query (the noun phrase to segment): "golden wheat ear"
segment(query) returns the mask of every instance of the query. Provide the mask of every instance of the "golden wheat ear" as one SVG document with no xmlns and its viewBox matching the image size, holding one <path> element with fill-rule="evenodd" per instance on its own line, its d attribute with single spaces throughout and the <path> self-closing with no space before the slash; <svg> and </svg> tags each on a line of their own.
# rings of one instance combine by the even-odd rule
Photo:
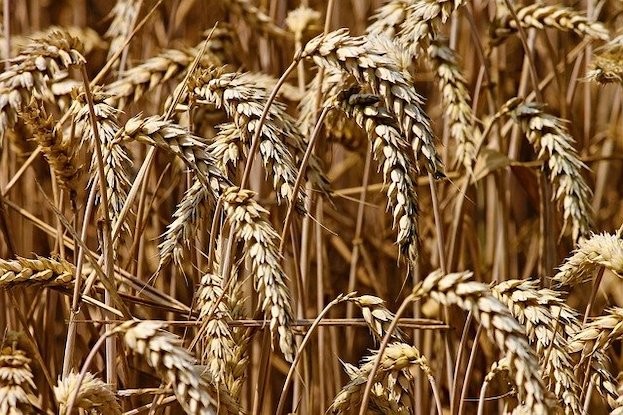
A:
<svg viewBox="0 0 623 415">
<path fill-rule="evenodd" d="M 78 408 L 88 412 L 96 412 L 101 414 L 122 415 L 121 408 L 112 389 L 104 382 L 91 373 L 87 372 L 80 382 L 79 390 L 77 391 L 80 375 L 73 372 L 58 382 L 54 389 L 55 400 L 59 403 L 61 415 L 66 415 L 67 405 L 71 397 L 75 395 L 74 408 Z"/>
</svg>

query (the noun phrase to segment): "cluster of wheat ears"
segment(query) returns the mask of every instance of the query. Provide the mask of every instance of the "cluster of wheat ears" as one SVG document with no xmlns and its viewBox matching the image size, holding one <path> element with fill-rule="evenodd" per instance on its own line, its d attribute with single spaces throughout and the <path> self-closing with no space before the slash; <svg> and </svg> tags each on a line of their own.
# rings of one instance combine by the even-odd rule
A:
<svg viewBox="0 0 623 415">
<path fill-rule="evenodd" d="M 561 3 L 505 0 L 22 0 L 3 0 L 0 33 L 0 263 L 0 415 L 43 414 L 415 414 L 623 414 L 623 89 L 622 1 L 588 0 Z"/>
</svg>

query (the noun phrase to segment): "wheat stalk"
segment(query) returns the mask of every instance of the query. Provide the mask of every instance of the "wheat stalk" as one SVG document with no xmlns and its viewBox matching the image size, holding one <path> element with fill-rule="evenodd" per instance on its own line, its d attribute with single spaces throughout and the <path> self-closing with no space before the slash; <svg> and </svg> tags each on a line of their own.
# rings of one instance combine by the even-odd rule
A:
<svg viewBox="0 0 623 415">
<path fill-rule="evenodd" d="M 75 390 L 78 385 L 78 380 L 81 376 L 74 372 L 60 380 L 54 388 L 54 393 L 56 400 L 60 405 L 59 415 L 65 415 L 67 410 L 67 405 L 71 396 L 75 396 L 74 408 L 79 408 L 90 413 L 96 412 L 105 415 L 121 415 L 121 408 L 112 389 L 108 385 L 91 373 L 87 372 L 81 380 L 78 392 Z"/>
<path fill-rule="evenodd" d="M 547 5 L 540 2 L 534 2 L 533 4 L 520 8 L 516 12 L 517 18 L 523 28 L 534 28 L 538 29 L 553 28 L 565 32 L 572 31 L 582 38 L 605 40 L 609 40 L 610 34 L 603 24 L 599 22 L 592 22 L 584 15 L 570 8 L 559 5 Z M 494 38 L 498 42 L 508 36 L 518 32 L 517 20 L 513 17 L 511 13 L 505 10 L 497 20 L 495 26 L 492 30 Z"/>
<path fill-rule="evenodd" d="M 34 381 L 34 377 L 30 365 L 31 359 L 29 359 L 24 351 L 17 348 L 17 344 L 4 344 L 0 343 L 0 413 L 11 415 L 24 415 L 33 413 L 33 404 L 36 400 L 35 394 L 36 388 Z"/>
<path fill-rule="evenodd" d="M 259 295 L 259 305 L 263 311 L 266 319 L 270 321 L 270 330 L 279 334 L 279 346 L 287 361 L 292 361 L 296 350 L 293 339 L 291 324 L 294 318 L 291 307 L 289 290 L 286 284 L 286 276 L 281 266 L 281 256 L 278 250 L 278 244 L 279 236 L 268 221 L 268 212 L 255 201 L 253 192 L 235 187 L 230 187 L 224 191 L 222 198 L 227 220 L 237 238 L 247 243 L 245 253 L 251 264 L 250 272 L 253 276 L 254 286 Z"/>
<path fill-rule="evenodd" d="M 553 390 L 558 398 L 563 404 L 566 414 L 580 415 L 582 411 L 579 384 L 574 373 L 574 363 L 568 352 L 565 338 L 555 329 L 559 324 L 564 327 L 567 322 L 565 316 L 555 316 L 550 313 L 553 306 L 559 309 L 563 303 L 561 292 L 545 289 L 539 289 L 537 281 L 521 280 L 507 280 L 492 287 L 492 294 L 505 304 L 520 324 L 524 325 L 530 342 L 536 344 L 536 351 L 539 356 L 548 356 L 541 362 L 544 373 L 554 386 Z M 559 318 L 559 323 L 555 320 Z"/>
<path fill-rule="evenodd" d="M 13 60 L 14 64 L 10 69 L 0 74 L 0 143 L 7 130 L 13 127 L 17 121 L 18 114 L 24 105 L 28 104 L 34 93 L 44 97 L 50 94 L 48 87 L 48 81 L 53 78 L 56 73 L 70 67 L 83 64 L 86 60 L 79 51 L 81 46 L 78 40 L 62 32 L 53 32 L 48 37 L 40 39 L 30 44 Z"/>
<path fill-rule="evenodd" d="M 75 150 L 76 146 L 71 140 L 65 140 L 62 133 L 54 121 L 52 116 L 46 117 L 43 102 L 33 98 L 29 105 L 25 106 L 20 114 L 31 131 L 35 140 L 41 147 L 46 159 L 52 168 L 56 177 L 61 185 L 74 194 L 78 189 L 78 181 L 80 172 L 80 168 L 76 165 Z"/>
<path fill-rule="evenodd" d="M 382 98 L 388 111 L 395 116 L 406 139 L 411 142 L 414 153 L 419 157 L 423 157 L 430 172 L 437 177 L 443 174 L 443 168 L 437 154 L 428 117 L 422 109 L 423 99 L 415 91 L 409 74 L 400 68 L 399 62 L 391 57 L 400 53 L 388 49 L 388 42 L 381 42 L 376 38 L 352 37 L 347 29 L 341 29 L 325 35 L 321 35 L 309 41 L 300 54 L 300 58 L 310 58 L 321 67 L 336 68 L 353 76 L 361 83 L 367 85 Z"/>
<path fill-rule="evenodd" d="M 560 267 L 552 279 L 553 283 L 558 286 L 571 287 L 582 283 L 591 278 L 591 273 L 600 266 L 602 266 L 617 274 L 623 274 L 623 240 L 618 235 L 604 234 L 594 234 L 588 239 L 581 241 L 578 245 L 572 256 L 568 257 Z"/>
<path fill-rule="evenodd" d="M 379 162 L 379 168 L 383 173 L 387 191 L 388 206 L 392 207 L 393 227 L 398 228 L 397 243 L 402 253 L 407 255 L 410 265 L 416 266 L 418 250 L 418 236 L 417 221 L 418 213 L 417 197 L 415 185 L 417 177 L 408 154 L 409 143 L 404 140 L 394 118 L 383 108 L 376 105 L 378 100 L 376 96 L 357 94 L 357 90 L 349 90 L 339 96 L 338 105 L 349 117 L 353 117 L 360 126 L 366 130 L 370 138 L 375 157 Z"/>
<path fill-rule="evenodd" d="M 148 364 L 154 368 L 164 383 L 171 383 L 178 401 L 187 414 L 198 415 L 205 415 L 219 413 L 230 414 L 237 414 L 241 412 L 237 403 L 229 396 L 225 390 L 216 388 L 213 381 L 208 380 L 206 374 L 201 375 L 194 369 L 194 359 L 181 344 L 181 340 L 176 336 L 164 330 L 165 323 L 153 321 L 127 321 L 114 329 L 114 333 L 122 334 L 125 344 L 136 353 L 143 356 Z"/>
<path fill-rule="evenodd" d="M 75 269 L 72 264 L 62 259 L 55 259 L 40 257 L 33 259 L 28 259 L 19 257 L 14 260 L 8 260 L 0 259 L 0 287 L 10 287 L 18 285 L 42 284 L 48 286 L 67 286 L 72 282 L 75 274 Z"/>
<path fill-rule="evenodd" d="M 507 306 L 494 297 L 489 287 L 485 284 L 471 280 L 473 274 L 469 272 L 452 273 L 445 275 L 440 271 L 434 271 L 413 289 L 413 295 L 416 299 L 429 297 L 444 305 L 456 305 L 467 311 L 471 311 L 474 317 L 482 326 L 489 337 L 505 355 L 508 360 L 510 370 L 518 389 L 518 396 L 521 404 L 525 404 L 529 410 L 535 413 L 547 413 L 551 411 L 552 404 L 539 372 L 538 358 L 529 345 L 525 331 L 513 316 Z"/>
<path fill-rule="evenodd" d="M 528 139 L 538 154 L 539 159 L 545 161 L 544 168 L 546 174 L 553 186 L 553 197 L 563 208 L 564 228 L 571 222 L 572 235 L 574 242 L 589 235 L 592 214 L 590 202 L 591 191 L 582 175 L 582 169 L 587 168 L 580 159 L 573 145 L 574 142 L 562 120 L 544 112 L 541 106 L 533 103 L 519 105 L 512 113 L 520 123 Z"/>
</svg>

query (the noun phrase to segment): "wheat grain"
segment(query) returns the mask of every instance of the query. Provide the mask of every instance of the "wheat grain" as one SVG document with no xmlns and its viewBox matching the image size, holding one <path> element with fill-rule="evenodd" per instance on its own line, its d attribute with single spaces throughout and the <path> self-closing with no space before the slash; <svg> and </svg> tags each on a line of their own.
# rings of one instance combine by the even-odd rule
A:
<svg viewBox="0 0 623 415">
<path fill-rule="evenodd" d="M 254 192 L 234 187 L 230 187 L 224 191 L 222 198 L 227 220 L 237 238 L 247 243 L 245 254 L 250 260 L 255 289 L 259 295 L 259 304 L 264 313 L 266 319 L 270 320 L 270 330 L 279 334 L 279 346 L 287 361 L 293 361 L 295 349 L 291 326 L 293 319 L 289 290 L 286 284 L 286 276 L 280 264 L 281 260 L 277 243 L 279 236 L 267 220 L 268 212 L 253 200 Z"/>
<path fill-rule="evenodd" d="M 572 256 L 568 257 L 560 267 L 552 279 L 552 282 L 556 285 L 566 287 L 572 287 L 580 284 L 591 278 L 591 274 L 600 266 L 602 266 L 617 274 L 623 274 L 623 239 L 615 235 L 605 233 L 601 234 L 594 234 L 588 239 L 581 241 L 578 245 Z"/>
<path fill-rule="evenodd" d="M 494 296 L 507 305 L 513 316 L 525 327 L 530 342 L 536 344 L 536 351 L 539 356 L 548 356 L 546 360 L 542 361 L 543 372 L 554 386 L 553 391 L 563 404 L 566 414 L 580 415 L 582 411 L 580 400 L 580 394 L 579 383 L 575 376 L 573 360 L 569 355 L 564 337 L 554 329 L 558 324 L 565 325 L 565 316 L 557 323 L 550 310 L 554 307 L 560 308 L 563 303 L 561 292 L 545 289 L 539 289 L 536 281 L 522 280 L 507 280 L 492 287 L 492 292 Z"/>
<path fill-rule="evenodd" d="M 573 145 L 574 141 L 570 135 L 562 120 L 544 112 L 541 106 L 533 103 L 519 105 L 512 114 L 518 119 L 528 139 L 538 154 L 539 159 L 545 161 L 544 168 L 546 174 L 553 186 L 553 197 L 563 209 L 564 229 L 571 221 L 572 235 L 574 242 L 589 235 L 592 214 L 590 202 L 591 191 L 582 175 L 582 169 L 587 168 L 580 159 Z"/>
<path fill-rule="evenodd" d="M 479 282 L 471 281 L 472 272 L 451 273 L 444 276 L 441 271 L 434 271 L 413 289 L 413 294 L 415 298 L 429 297 L 444 305 L 456 305 L 467 311 L 471 311 L 475 319 L 482 325 L 484 330 L 492 340 L 505 355 L 508 360 L 512 376 L 517 387 L 520 401 L 535 413 L 550 413 L 552 405 L 551 400 L 540 376 L 537 356 L 530 347 L 524 330 L 519 324 L 507 307 L 494 296 L 487 285 Z"/>
<path fill-rule="evenodd" d="M 517 9 L 516 14 L 520 23 L 523 28 L 534 28 L 538 29 L 553 28 L 565 32 L 572 31 L 582 38 L 605 40 L 609 40 L 610 36 L 608 31 L 602 23 L 598 22 L 591 22 L 587 17 L 572 9 L 561 5 L 547 5 L 540 2 L 536 2 L 527 6 Z M 510 12 L 505 10 L 497 20 L 495 25 L 492 30 L 494 39 L 498 42 L 518 31 L 517 22 Z"/>
<path fill-rule="evenodd" d="M 10 287 L 18 285 L 42 284 L 48 286 L 65 286 L 70 284 L 73 280 L 75 273 L 74 265 L 62 259 L 55 259 L 40 257 L 33 259 L 28 259 L 19 257 L 14 260 L 8 260 L 0 259 L 0 287 Z"/>
<path fill-rule="evenodd" d="M 181 340 L 176 336 L 164 330 L 164 323 L 152 321 L 128 321 L 114 329 L 115 333 L 122 334 L 125 344 L 136 353 L 143 356 L 148 364 L 154 369 L 165 383 L 171 383 L 175 394 L 182 407 L 187 414 L 206 415 L 219 413 L 230 414 L 236 414 L 241 413 L 237 403 L 229 396 L 225 390 L 217 388 L 212 381 L 208 381 L 206 374 L 202 376 L 197 373 L 193 365 L 194 359 L 181 344 Z"/>
<path fill-rule="evenodd" d="M 78 40 L 62 32 L 53 32 L 48 37 L 35 41 L 25 48 L 20 55 L 13 60 L 14 64 L 10 69 L 0 74 L 0 144 L 7 130 L 13 127 L 17 121 L 18 112 L 29 102 L 34 93 L 44 97 L 50 95 L 48 88 L 48 80 L 53 79 L 55 74 L 64 69 L 85 63 L 85 59 L 79 51 L 81 47 Z"/>
<path fill-rule="evenodd" d="M 52 168 L 56 177 L 61 185 L 66 189 L 75 194 L 78 189 L 78 182 L 80 170 L 76 164 L 75 153 L 76 145 L 69 140 L 65 140 L 61 131 L 57 128 L 52 116 L 46 117 L 44 110 L 43 102 L 33 98 L 29 105 L 25 106 L 20 115 L 31 130 L 34 138 L 41 147 L 46 159 Z"/>
<path fill-rule="evenodd" d="M 54 394 L 57 401 L 60 405 L 59 415 L 65 415 L 70 397 L 75 396 L 74 408 L 79 408 L 90 413 L 95 412 L 104 415 L 122 415 L 121 407 L 117 401 L 114 393 L 110 387 L 92 373 L 87 372 L 81 381 L 79 389 L 76 393 L 77 382 L 80 377 L 77 373 L 73 372 L 58 382 L 54 389 Z"/>
<path fill-rule="evenodd" d="M 340 95 L 338 99 L 338 105 L 349 117 L 353 117 L 361 127 L 367 131 L 371 141 L 375 157 L 379 162 L 379 168 L 383 173 L 387 191 L 388 206 L 392 207 L 393 227 L 398 228 L 397 243 L 402 253 L 406 255 L 410 264 L 416 266 L 418 250 L 418 235 L 417 222 L 418 212 L 417 197 L 415 185 L 417 179 L 411 160 L 408 155 L 408 142 L 402 138 L 395 119 L 383 108 L 376 105 L 378 100 L 376 96 L 357 94 L 357 90 L 349 90 Z"/>
<path fill-rule="evenodd" d="M 379 341 L 384 337 L 391 322 L 394 318 L 394 314 L 389 311 L 385 306 L 385 302 L 381 298 L 370 295 L 361 296 L 349 298 L 348 301 L 353 303 L 360 307 L 365 321 L 372 332 Z M 400 332 L 395 332 L 391 335 L 397 340 L 402 340 Z"/>
</svg>

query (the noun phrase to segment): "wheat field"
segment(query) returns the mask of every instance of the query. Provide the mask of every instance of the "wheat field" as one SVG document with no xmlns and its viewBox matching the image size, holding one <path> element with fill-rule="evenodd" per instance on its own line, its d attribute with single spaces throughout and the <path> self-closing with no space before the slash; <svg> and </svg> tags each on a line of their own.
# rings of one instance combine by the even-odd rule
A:
<svg viewBox="0 0 623 415">
<path fill-rule="evenodd" d="M 2 0 L 0 32 L 0 360 L 0 415 L 346 414 L 451 415 L 479 414 L 623 414 L 623 33 L 623 2 L 615 0 L 548 1 L 464 0 Z"/>
</svg>

